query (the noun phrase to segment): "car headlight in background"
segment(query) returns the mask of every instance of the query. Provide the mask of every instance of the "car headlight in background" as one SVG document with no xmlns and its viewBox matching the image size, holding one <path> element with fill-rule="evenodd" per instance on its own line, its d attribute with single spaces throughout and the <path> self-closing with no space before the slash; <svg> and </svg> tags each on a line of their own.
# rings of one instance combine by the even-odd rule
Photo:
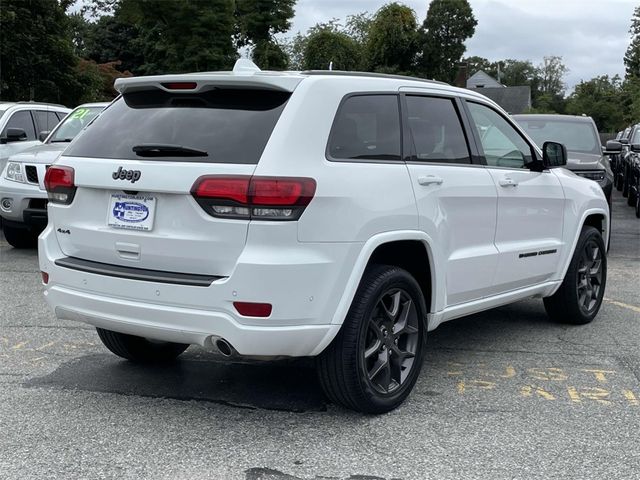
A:
<svg viewBox="0 0 640 480">
<path fill-rule="evenodd" d="M 23 173 L 22 164 L 15 162 L 8 162 L 5 172 L 5 179 L 13 181 L 23 183 L 25 183 L 25 178 Z"/>
<path fill-rule="evenodd" d="M 578 175 L 585 178 L 595 181 L 602 184 L 605 180 L 606 176 L 606 172 L 603 170 L 596 170 L 592 171 L 573 171 Z"/>
</svg>

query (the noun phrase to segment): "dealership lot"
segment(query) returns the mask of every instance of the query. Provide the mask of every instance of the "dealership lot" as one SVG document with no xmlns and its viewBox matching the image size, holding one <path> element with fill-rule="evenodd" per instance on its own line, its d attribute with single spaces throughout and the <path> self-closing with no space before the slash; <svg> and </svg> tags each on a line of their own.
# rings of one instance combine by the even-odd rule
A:
<svg viewBox="0 0 640 480">
<path fill-rule="evenodd" d="M 407 403 L 388 415 L 367 417 L 325 403 L 309 361 L 282 362 L 277 364 L 227 364 L 213 353 L 192 347 L 171 367 L 133 366 L 108 353 L 89 326 L 56 320 L 44 302 L 35 250 L 16 251 L 0 239 L 0 477 L 5 478 L 110 478 L 295 480 L 299 479 L 542 478 L 631 478 L 640 470 L 640 449 L 636 440 L 640 427 L 640 223 L 618 192 L 614 192 L 613 229 L 606 300 L 596 321 L 582 328 L 550 323 L 539 300 L 523 302 L 447 323 L 430 335 L 428 356 L 416 389 Z"/>
</svg>

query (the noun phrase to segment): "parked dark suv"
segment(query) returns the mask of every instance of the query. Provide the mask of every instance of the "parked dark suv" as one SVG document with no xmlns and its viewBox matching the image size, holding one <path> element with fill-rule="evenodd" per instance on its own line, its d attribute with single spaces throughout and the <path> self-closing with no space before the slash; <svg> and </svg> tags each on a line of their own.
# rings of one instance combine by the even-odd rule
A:
<svg viewBox="0 0 640 480">
<path fill-rule="evenodd" d="M 566 168 L 583 177 L 596 181 L 602 187 L 610 207 L 614 177 L 608 160 L 604 154 L 596 125 L 591 117 L 581 116 L 534 114 L 527 115 L 514 115 L 513 117 L 536 143 L 541 147 L 545 141 L 556 141 L 565 145 L 568 152 L 568 160 Z"/>
</svg>

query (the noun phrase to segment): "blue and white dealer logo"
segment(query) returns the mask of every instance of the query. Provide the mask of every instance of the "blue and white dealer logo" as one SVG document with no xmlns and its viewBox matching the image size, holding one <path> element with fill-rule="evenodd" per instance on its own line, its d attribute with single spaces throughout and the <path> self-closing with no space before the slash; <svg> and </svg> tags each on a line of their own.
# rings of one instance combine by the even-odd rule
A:
<svg viewBox="0 0 640 480">
<path fill-rule="evenodd" d="M 141 222 L 147 219 L 149 215 L 149 208 L 143 204 L 138 202 L 116 202 L 113 209 L 113 214 L 114 218 L 125 222 L 136 223 Z"/>
</svg>

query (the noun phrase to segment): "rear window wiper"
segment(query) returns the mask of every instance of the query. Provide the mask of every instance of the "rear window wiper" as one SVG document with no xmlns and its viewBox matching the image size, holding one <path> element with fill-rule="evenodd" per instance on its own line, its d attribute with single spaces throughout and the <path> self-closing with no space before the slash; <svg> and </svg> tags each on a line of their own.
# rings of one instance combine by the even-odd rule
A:
<svg viewBox="0 0 640 480">
<path fill-rule="evenodd" d="M 200 157 L 204 157 L 208 156 L 208 152 L 193 148 L 169 144 L 141 144 L 133 147 L 132 150 L 139 156 L 147 157 L 166 156 Z"/>
</svg>

